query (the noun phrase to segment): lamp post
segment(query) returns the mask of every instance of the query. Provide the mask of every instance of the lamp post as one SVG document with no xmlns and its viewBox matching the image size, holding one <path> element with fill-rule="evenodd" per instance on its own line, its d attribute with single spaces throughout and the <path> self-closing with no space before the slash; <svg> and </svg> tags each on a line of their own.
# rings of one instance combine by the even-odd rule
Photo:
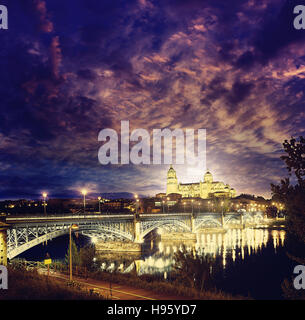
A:
<svg viewBox="0 0 305 320">
<path fill-rule="evenodd" d="M 138 213 L 138 205 L 139 201 L 137 193 L 135 196 L 136 202 L 136 217 Z"/>
<path fill-rule="evenodd" d="M 99 207 L 99 212 L 101 215 L 101 208 L 100 203 L 101 201 L 101 197 L 98 197 Z"/>
<path fill-rule="evenodd" d="M 86 198 L 87 190 L 85 189 L 84 188 L 81 192 L 83 196 L 83 201 L 84 213 L 85 215 L 86 202 Z"/>
<path fill-rule="evenodd" d="M 136 213 L 138 214 L 139 203 L 139 199 L 137 199 L 136 202 Z"/>
<path fill-rule="evenodd" d="M 135 194 L 136 204 L 136 215 L 137 213 L 137 208 L 138 210 L 137 206 L 137 201 L 138 203 L 137 199 L 138 201 L 138 196 L 139 195 Z"/>
<path fill-rule="evenodd" d="M 164 205 L 165 201 L 163 199 L 162 202 L 163 213 L 164 215 Z"/>
<path fill-rule="evenodd" d="M 72 229 L 77 231 L 78 227 L 76 224 L 72 224 L 69 228 L 69 254 L 70 252 L 69 257 L 70 255 L 69 260 L 69 265 L 70 276 L 69 278 L 71 282 L 72 280 Z"/>
<path fill-rule="evenodd" d="M 42 195 L 44 199 L 43 203 L 44 209 L 44 215 L 46 215 L 46 203 L 47 193 L 43 193 Z"/>
<path fill-rule="evenodd" d="M 184 214 L 185 212 L 185 208 L 186 202 L 183 203 L 184 209 Z"/>
<path fill-rule="evenodd" d="M 193 200 L 194 202 L 193 198 L 191 201 L 192 205 L 192 215 L 193 213 Z"/>
<path fill-rule="evenodd" d="M 200 202 L 198 202 L 198 212 L 200 215 Z"/>
</svg>

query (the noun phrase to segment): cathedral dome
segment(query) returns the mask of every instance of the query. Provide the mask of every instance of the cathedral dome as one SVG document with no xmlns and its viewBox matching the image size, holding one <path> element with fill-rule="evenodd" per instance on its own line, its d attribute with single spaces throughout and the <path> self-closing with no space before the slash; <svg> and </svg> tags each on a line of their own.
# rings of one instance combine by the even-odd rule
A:
<svg viewBox="0 0 305 320">
<path fill-rule="evenodd" d="M 212 183 L 213 182 L 213 178 L 212 174 L 208 171 L 207 171 L 204 176 L 204 182 L 208 183 Z"/>
</svg>

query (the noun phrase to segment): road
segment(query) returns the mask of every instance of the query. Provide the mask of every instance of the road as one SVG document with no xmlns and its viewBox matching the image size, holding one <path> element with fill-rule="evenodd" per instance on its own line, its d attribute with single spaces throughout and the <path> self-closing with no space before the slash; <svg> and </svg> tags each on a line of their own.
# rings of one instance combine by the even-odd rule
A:
<svg viewBox="0 0 305 320">
<path fill-rule="evenodd" d="M 92 279 L 86 279 L 73 276 L 73 280 L 81 284 L 84 288 L 88 289 L 94 289 L 94 291 L 99 293 L 103 296 L 109 299 L 116 300 L 186 300 L 186 297 L 178 296 L 173 296 L 161 294 L 156 293 L 146 289 L 135 288 L 130 286 L 119 284 L 112 283 L 111 288 L 109 282 Z M 69 276 L 62 274 L 58 272 L 50 271 L 49 276 L 65 282 L 69 280 Z M 47 271 L 44 269 L 39 269 L 39 274 L 47 274 Z"/>
</svg>

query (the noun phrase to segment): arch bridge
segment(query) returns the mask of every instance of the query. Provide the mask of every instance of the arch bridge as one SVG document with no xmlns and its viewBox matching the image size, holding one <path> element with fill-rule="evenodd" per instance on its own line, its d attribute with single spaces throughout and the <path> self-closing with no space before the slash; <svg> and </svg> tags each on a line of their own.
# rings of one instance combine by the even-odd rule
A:
<svg viewBox="0 0 305 320">
<path fill-rule="evenodd" d="M 226 213 L 225 215 L 217 213 L 179 213 L 157 214 L 139 214 L 141 215 L 125 214 L 108 215 L 98 214 L 73 215 L 33 216 L 9 216 L 5 217 L 5 221 L 0 222 L 0 264 L 5 264 L 7 258 L 12 259 L 28 249 L 47 241 L 69 233 L 72 225 L 78 225 L 77 231 L 93 238 L 95 237 L 102 240 L 114 240 L 142 243 L 151 232 L 160 228 L 165 229 L 169 232 L 186 232 L 195 233 L 202 229 L 213 227 L 225 228 L 236 224 L 242 227 L 248 224 L 258 223 L 264 218 L 261 212 L 250 213 Z"/>
</svg>

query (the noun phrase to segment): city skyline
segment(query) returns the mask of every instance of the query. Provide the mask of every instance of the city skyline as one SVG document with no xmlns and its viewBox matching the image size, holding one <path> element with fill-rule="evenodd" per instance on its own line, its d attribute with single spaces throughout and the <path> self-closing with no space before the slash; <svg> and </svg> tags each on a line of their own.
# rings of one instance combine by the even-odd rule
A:
<svg viewBox="0 0 305 320">
<path fill-rule="evenodd" d="M 123 192 L 153 195 L 166 190 L 166 175 L 169 165 L 101 165 L 98 161 L 98 151 L 101 144 L 98 140 L 99 131 L 108 127 L 118 131 L 121 120 L 129 120 L 131 129 L 142 128 L 150 132 L 155 128 L 184 129 L 207 129 L 207 166 L 216 180 L 225 181 L 239 193 L 255 194 L 270 198 L 270 183 L 278 183 L 287 172 L 281 159 L 283 140 L 305 135 L 304 90 L 305 60 L 303 52 L 304 33 L 293 28 L 293 8 L 297 1 L 265 0 L 258 4 L 253 1 L 175 1 L 156 1 L 142 0 L 113 3 L 106 1 L 60 1 L 26 0 L 20 4 L 2 0 L 1 4 L 7 5 L 9 14 L 9 30 L 0 30 L 1 42 L 1 104 L 2 116 L 0 120 L 0 199 L 40 198 L 44 191 L 53 197 L 77 197 L 84 187 L 93 194 Z M 202 181 L 204 172 L 174 164 L 181 182 Z"/>
</svg>

